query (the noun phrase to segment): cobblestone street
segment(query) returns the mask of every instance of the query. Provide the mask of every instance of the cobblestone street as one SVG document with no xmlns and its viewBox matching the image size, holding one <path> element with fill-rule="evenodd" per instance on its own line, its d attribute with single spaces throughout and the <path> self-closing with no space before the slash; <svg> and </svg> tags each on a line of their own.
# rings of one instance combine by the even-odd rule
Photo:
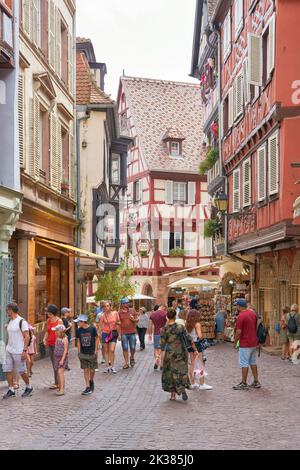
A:
<svg viewBox="0 0 300 470">
<path fill-rule="evenodd" d="M 83 380 L 75 350 L 71 355 L 71 371 L 66 374 L 66 397 L 56 397 L 48 388 L 52 378 L 52 372 L 48 358 L 35 364 L 33 377 L 34 395 L 28 399 L 21 399 L 21 390 L 16 398 L 9 401 L 0 401 L 0 449 L 138 449 L 179 449 L 300 449 L 300 367 L 283 362 L 278 358 L 263 354 L 259 360 L 260 378 L 263 386 L 262 390 L 232 391 L 232 385 L 239 382 L 240 377 L 237 362 L 237 354 L 230 344 L 214 346 L 208 350 L 208 383 L 214 386 L 214 391 L 189 391 L 189 400 L 186 404 L 180 399 L 175 403 L 169 401 L 169 395 L 162 391 L 160 383 L 160 372 L 153 371 L 152 356 L 152 346 L 148 345 L 146 352 L 138 352 L 136 368 L 126 371 L 121 371 L 122 360 L 120 348 L 118 344 L 117 361 L 118 375 L 104 375 L 101 368 L 96 374 L 96 389 L 93 395 L 86 397 L 79 395 L 84 388 Z M 2 382 L 0 388 L 1 396 L 7 390 Z"/>
</svg>

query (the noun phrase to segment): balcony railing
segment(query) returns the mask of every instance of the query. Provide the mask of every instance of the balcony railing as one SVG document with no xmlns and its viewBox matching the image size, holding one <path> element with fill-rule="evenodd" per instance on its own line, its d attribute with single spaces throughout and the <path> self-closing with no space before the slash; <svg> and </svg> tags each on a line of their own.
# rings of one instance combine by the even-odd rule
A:
<svg viewBox="0 0 300 470">
<path fill-rule="evenodd" d="M 216 86 L 211 92 L 206 105 L 204 108 L 204 116 L 203 118 L 204 126 L 205 128 L 205 124 L 210 117 L 218 102 L 219 93 L 218 92 L 218 87 Z"/>
<path fill-rule="evenodd" d="M 218 160 L 212 168 L 212 169 L 208 171 L 207 176 L 207 180 L 209 186 L 217 177 L 221 176 L 221 169 L 220 160 Z"/>
</svg>

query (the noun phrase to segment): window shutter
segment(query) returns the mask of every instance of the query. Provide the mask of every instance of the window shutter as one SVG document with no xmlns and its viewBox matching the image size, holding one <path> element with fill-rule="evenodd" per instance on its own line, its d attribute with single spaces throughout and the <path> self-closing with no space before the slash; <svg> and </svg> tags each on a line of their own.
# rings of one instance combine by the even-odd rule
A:
<svg viewBox="0 0 300 470">
<path fill-rule="evenodd" d="M 76 200 L 76 165 L 75 150 L 75 146 L 74 131 L 73 133 L 74 126 L 72 122 L 69 135 L 69 177 L 70 191 L 70 195 L 71 199 Z"/>
<path fill-rule="evenodd" d="M 49 45 L 48 49 L 49 53 L 49 63 L 52 68 L 55 69 L 56 56 L 55 39 L 55 6 L 53 0 L 49 0 L 48 5 L 49 9 L 48 18 L 48 39 Z"/>
<path fill-rule="evenodd" d="M 137 198 L 139 202 L 139 204 L 142 204 L 143 200 L 143 180 L 141 180 L 143 179 L 139 180 L 138 189 L 138 193 Z"/>
<path fill-rule="evenodd" d="M 249 157 L 243 164 L 243 207 L 247 207 L 247 206 L 251 205 L 251 186 L 252 182 L 251 175 L 251 161 Z"/>
<path fill-rule="evenodd" d="M 166 181 L 165 191 L 166 195 L 165 196 L 165 200 L 166 204 L 173 205 L 173 181 Z"/>
<path fill-rule="evenodd" d="M 63 152 L 62 133 L 62 127 L 58 120 L 57 121 L 57 127 L 56 125 L 57 133 L 57 142 L 58 146 L 57 153 L 57 163 L 58 187 L 58 191 L 61 192 L 61 186 L 63 167 L 62 163 L 63 157 Z"/>
<path fill-rule="evenodd" d="M 25 114 L 24 103 L 24 96 L 25 98 L 24 92 L 25 76 L 19 76 L 18 81 L 18 119 L 19 141 L 19 160 L 21 168 L 25 168 L 25 163 L 26 159 L 25 154 L 25 135 L 24 118 Z"/>
<path fill-rule="evenodd" d="M 219 125 L 220 131 L 220 140 L 222 140 L 224 133 L 224 101 L 221 102 L 220 111 L 220 121 Z"/>
<path fill-rule="evenodd" d="M 31 0 L 23 0 L 22 7 L 22 26 L 26 34 L 30 37 L 31 37 L 32 29 L 32 25 L 31 6 Z"/>
<path fill-rule="evenodd" d="M 234 97 L 233 88 L 232 86 L 229 90 L 228 95 L 228 126 L 230 129 L 233 125 L 234 119 Z"/>
<path fill-rule="evenodd" d="M 243 23 L 243 1 L 245 0 L 235 0 L 235 13 L 234 11 L 235 19 L 235 36 L 237 39 L 237 36 L 241 30 Z"/>
<path fill-rule="evenodd" d="M 174 235 L 174 246 L 175 250 L 177 248 L 182 248 L 182 233 L 180 232 L 175 232 Z"/>
<path fill-rule="evenodd" d="M 266 144 L 264 145 L 258 149 L 257 156 L 257 183 L 258 201 L 263 201 L 266 197 Z"/>
<path fill-rule="evenodd" d="M 275 67 L 275 38 L 275 15 L 274 13 L 270 21 L 269 28 L 269 33 L 268 52 L 267 50 L 268 58 L 268 68 L 267 73 L 269 78 L 271 74 Z"/>
<path fill-rule="evenodd" d="M 55 8 L 55 20 L 56 32 L 55 36 L 56 44 L 55 50 L 56 48 L 55 63 L 55 69 L 58 75 L 61 76 L 62 65 L 61 62 L 62 53 L 61 50 L 62 46 L 61 35 L 61 16 L 59 11 L 58 8 Z"/>
<path fill-rule="evenodd" d="M 257 86 L 262 86 L 262 37 L 251 33 L 248 34 L 249 66 L 249 84 Z"/>
<path fill-rule="evenodd" d="M 240 209 L 240 169 L 238 169 L 233 172 L 233 212 L 238 212 Z"/>
<path fill-rule="evenodd" d="M 58 130 L 57 132 L 58 125 L 56 117 L 52 112 L 50 118 L 50 130 L 51 136 L 50 143 L 51 141 L 50 152 L 50 184 L 53 190 L 59 190 L 59 169 L 58 156 L 59 144 L 57 140 L 58 134 Z"/>
<path fill-rule="evenodd" d="M 195 200 L 196 198 L 196 183 L 194 182 L 189 182 L 188 185 L 188 205 L 194 206 L 196 202 Z"/>
<path fill-rule="evenodd" d="M 224 24 L 224 63 L 230 53 L 231 49 L 231 12 L 229 11 L 225 19 Z"/>
<path fill-rule="evenodd" d="M 30 174 L 33 178 L 37 180 L 39 179 L 40 159 L 40 151 L 39 128 L 39 113 L 40 115 L 39 99 L 35 93 L 31 101 L 32 102 L 31 121 L 31 128 L 32 134 L 30 160 Z"/>
<path fill-rule="evenodd" d="M 70 33 L 68 36 L 68 73 L 69 87 L 69 91 L 73 96 L 74 92 L 74 50 L 73 37 Z"/>
<path fill-rule="evenodd" d="M 161 254 L 164 256 L 169 256 L 170 250 L 170 232 L 162 231 L 161 234 Z"/>
<path fill-rule="evenodd" d="M 243 73 L 240 73 L 237 77 L 234 86 L 235 90 L 234 91 L 234 119 L 235 119 L 240 116 L 243 112 L 243 105 L 244 101 L 243 90 Z"/>
<path fill-rule="evenodd" d="M 40 43 L 39 39 L 40 35 L 40 15 L 39 17 L 40 9 L 39 11 L 40 5 L 40 0 L 32 0 L 32 31 L 31 29 L 33 43 L 34 42 L 38 47 Z"/>
<path fill-rule="evenodd" d="M 250 89 L 248 78 L 248 60 L 247 58 L 244 62 L 243 66 L 243 70 L 244 78 L 243 76 L 244 90 L 244 99 L 245 105 L 246 105 L 251 102 Z"/>
<path fill-rule="evenodd" d="M 279 146 L 278 137 L 278 131 L 269 138 L 268 143 L 268 177 L 269 195 L 277 194 L 279 190 L 279 153 L 278 144 Z"/>
</svg>

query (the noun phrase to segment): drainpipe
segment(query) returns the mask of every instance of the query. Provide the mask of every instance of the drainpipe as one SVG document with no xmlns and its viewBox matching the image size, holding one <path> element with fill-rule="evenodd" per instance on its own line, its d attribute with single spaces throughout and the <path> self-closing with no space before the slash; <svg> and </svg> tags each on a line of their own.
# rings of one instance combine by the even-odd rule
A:
<svg viewBox="0 0 300 470">
<path fill-rule="evenodd" d="M 81 172 L 80 174 L 81 158 L 81 147 L 80 136 L 81 122 L 90 118 L 90 112 L 86 106 L 85 111 L 85 115 L 81 117 L 76 117 L 76 144 L 77 166 L 77 173 L 76 186 L 77 200 L 76 217 L 79 222 L 80 220 L 80 195 L 81 189 L 80 180 Z M 75 312 L 79 314 L 78 307 L 78 290 L 79 268 L 79 262 L 78 257 L 75 262 L 75 284 L 74 288 L 75 298 Z M 76 236 L 76 247 L 80 248 L 81 241 L 80 230 L 81 224 L 77 227 Z"/>
</svg>

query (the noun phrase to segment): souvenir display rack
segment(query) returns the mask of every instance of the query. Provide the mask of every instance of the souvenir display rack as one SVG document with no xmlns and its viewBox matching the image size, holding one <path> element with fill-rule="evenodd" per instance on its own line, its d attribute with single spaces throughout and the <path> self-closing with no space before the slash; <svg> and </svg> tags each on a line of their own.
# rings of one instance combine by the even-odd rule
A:
<svg viewBox="0 0 300 470">
<path fill-rule="evenodd" d="M 207 339 L 215 339 L 215 304 L 214 299 L 215 295 L 213 290 L 210 292 L 204 292 L 200 293 L 200 297 L 199 302 L 201 318 L 201 326 L 203 337 Z"/>
</svg>

